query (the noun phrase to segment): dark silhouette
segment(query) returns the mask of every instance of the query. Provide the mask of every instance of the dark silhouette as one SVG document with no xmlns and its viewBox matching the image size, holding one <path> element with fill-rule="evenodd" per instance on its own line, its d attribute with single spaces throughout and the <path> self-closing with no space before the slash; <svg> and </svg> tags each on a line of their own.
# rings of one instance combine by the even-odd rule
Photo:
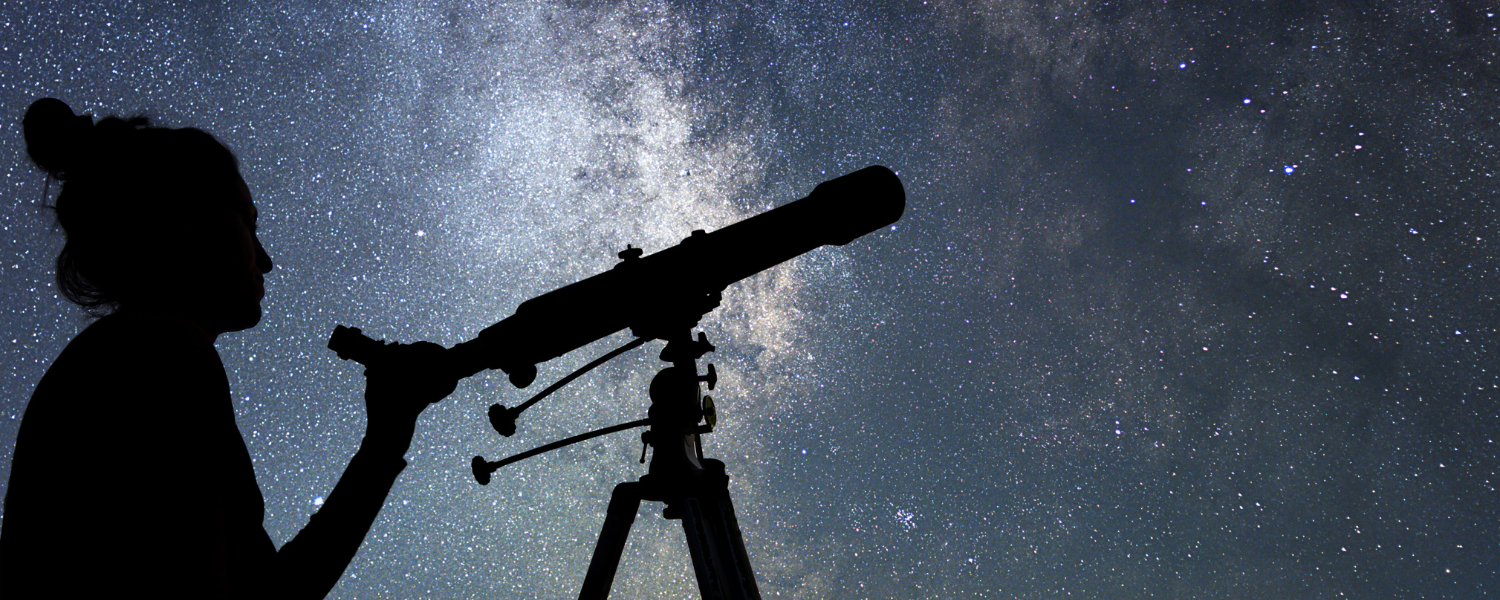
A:
<svg viewBox="0 0 1500 600">
<path fill-rule="evenodd" d="M 470 465 L 479 485 L 488 485 L 495 470 L 533 456 L 615 432 L 646 426 L 641 462 L 645 464 L 648 447 L 655 447 L 647 475 L 616 486 L 578 598 L 600 600 L 607 598 L 634 519 L 643 500 L 665 502 L 664 518 L 681 520 L 702 597 L 732 600 L 761 599 L 728 488 L 724 463 L 704 456 L 700 436 L 712 432 L 718 419 L 712 398 L 701 393 L 703 383 L 712 391 L 719 377 L 712 363 L 701 376 L 696 362 L 714 348 L 703 332 L 691 334 L 701 317 L 719 305 L 722 292 L 731 284 L 823 245 L 842 245 L 898 221 L 905 209 L 905 192 L 896 174 L 876 165 L 820 184 L 809 196 L 710 233 L 699 230 L 677 245 L 645 257 L 643 249 L 627 246 L 614 268 L 521 303 L 515 314 L 483 330 L 478 337 L 446 351 L 449 376 L 464 377 L 486 369 L 503 369 L 518 387 L 526 387 L 535 378 L 537 364 L 563 355 L 628 327 L 638 338 L 587 364 L 516 407 L 490 406 L 489 419 L 497 432 L 508 437 L 516 432 L 516 418 L 522 411 L 589 370 L 654 338 L 667 342 L 659 358 L 672 364 L 652 378 L 647 418 L 579 434 L 493 462 L 476 455 Z M 387 346 L 350 328 L 338 327 L 328 345 L 343 358 L 373 365 L 389 360 Z"/>
<path fill-rule="evenodd" d="M 716 371 L 699 376 L 696 362 L 714 347 L 692 330 L 728 285 L 825 244 L 844 244 L 898 220 L 905 208 L 904 190 L 893 172 L 877 166 L 824 182 L 810 196 L 711 233 L 696 231 L 681 244 L 646 257 L 641 249 L 627 247 L 615 268 L 525 302 L 516 313 L 449 351 L 430 343 L 386 344 L 340 326 L 329 344 L 340 356 L 366 364 L 368 425 L 362 445 L 321 510 L 295 538 L 277 550 L 263 529 L 264 506 L 248 453 L 235 424 L 227 379 L 212 344 L 217 336 L 257 325 L 270 258 L 255 235 L 256 210 L 232 152 L 201 130 L 152 128 L 146 120 L 77 116 L 62 102 L 46 98 L 33 104 L 23 120 L 29 152 L 36 164 L 64 183 L 54 209 L 68 239 L 56 266 L 63 294 L 101 318 L 73 340 L 36 387 L 18 437 L 0 542 L 0 593 L 9 598 L 105 596 L 136 592 L 167 598 L 322 598 L 334 586 L 365 536 L 400 470 L 421 410 L 452 392 L 457 379 L 488 369 L 502 369 L 522 388 L 535 379 L 535 366 L 628 327 L 639 339 L 591 364 L 587 369 L 654 338 L 668 341 L 660 358 L 671 363 L 652 380 L 648 418 L 567 439 L 496 463 L 473 460 L 474 475 L 484 485 L 495 468 L 538 453 L 615 431 L 648 425 L 642 440 L 657 448 L 647 475 L 617 487 L 581 593 L 584 598 L 605 598 L 640 501 L 665 501 L 667 518 L 682 519 L 704 597 L 760 598 L 728 492 L 723 463 L 704 457 L 698 435 L 713 431 L 716 412 L 699 385 L 715 386 Z M 500 433 L 513 434 L 516 414 L 573 378 L 577 372 L 518 408 L 491 407 L 491 419 Z"/>
<path fill-rule="evenodd" d="M 614 268 L 523 302 L 513 314 L 445 352 L 447 377 L 462 378 L 487 369 L 504 370 L 517 387 L 527 387 L 535 378 L 537 365 L 627 328 L 638 338 L 587 364 L 516 407 L 490 406 L 489 419 L 498 434 L 514 435 L 518 414 L 584 373 L 617 356 L 656 338 L 667 342 L 659 358 L 670 363 L 651 381 L 648 417 L 580 434 L 492 462 L 476 455 L 470 465 L 477 483 L 489 485 L 493 471 L 530 457 L 615 432 L 644 427 L 641 462 L 645 464 L 648 447 L 656 448 L 647 475 L 616 486 L 579 597 L 590 600 L 607 599 L 635 515 L 644 500 L 665 502 L 664 518 L 681 519 L 702 597 L 730 600 L 760 600 L 760 595 L 727 486 L 729 479 L 722 461 L 704 457 L 700 436 L 712 432 L 717 420 L 713 399 L 700 393 L 702 384 L 713 390 L 718 378 L 713 364 L 701 376 L 696 361 L 715 348 L 700 331 L 695 340 L 691 332 L 703 315 L 719 306 L 722 292 L 731 284 L 823 245 L 842 245 L 898 221 L 905 209 L 905 192 L 897 175 L 885 167 L 874 166 L 819 184 L 809 196 L 709 233 L 698 229 L 678 245 L 645 257 L 643 249 L 627 246 Z M 365 336 L 357 329 L 338 326 L 328 344 L 342 358 L 373 366 L 396 360 L 390 346 Z"/>
<path fill-rule="evenodd" d="M 732 284 L 824 245 L 844 245 L 895 222 L 905 213 L 905 192 L 898 176 L 886 167 L 872 166 L 819 184 L 808 196 L 709 233 L 698 229 L 677 245 L 646 256 L 641 248 L 629 247 L 617 254 L 621 261 L 611 269 L 523 302 L 513 315 L 483 330 L 475 339 L 458 344 L 448 352 L 455 375 L 468 376 L 486 369 L 499 369 L 507 373 L 514 384 L 525 388 L 535 378 L 535 366 L 627 328 L 640 338 L 663 339 L 695 326 L 702 316 L 718 306 L 723 291 Z M 360 360 L 362 354 L 378 355 L 377 342 L 338 330 L 329 344 L 345 358 Z"/>
<path fill-rule="evenodd" d="M 297 536 L 277 550 L 263 529 L 263 501 L 246 447 L 236 425 L 227 380 L 212 341 L 220 334 L 247 329 L 259 323 L 265 276 L 273 263 L 255 235 L 256 210 L 232 152 L 202 130 L 151 127 L 147 120 L 76 116 L 61 100 L 43 99 L 29 107 L 23 122 L 32 161 L 63 183 L 54 212 L 68 239 L 57 260 L 57 280 L 65 296 L 101 317 L 71 342 L 36 386 L 18 436 L 0 536 L 0 597 L 105 597 L 138 593 L 157 598 L 322 598 L 334 586 L 359 546 L 400 471 L 421 410 L 452 392 L 456 379 L 438 374 L 444 349 L 429 343 L 386 346 L 390 359 L 367 368 L 367 429 L 362 445 L 320 510 Z"/>
</svg>

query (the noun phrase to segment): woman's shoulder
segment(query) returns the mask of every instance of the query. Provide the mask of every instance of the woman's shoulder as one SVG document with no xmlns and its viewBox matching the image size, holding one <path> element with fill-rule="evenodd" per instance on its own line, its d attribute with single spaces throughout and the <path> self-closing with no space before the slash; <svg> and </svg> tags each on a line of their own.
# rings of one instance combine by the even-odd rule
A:
<svg viewBox="0 0 1500 600">
<path fill-rule="evenodd" d="M 191 325 L 164 320 L 116 315 L 99 319 L 74 338 L 44 374 L 28 402 L 17 439 L 13 470 L 55 472 L 77 461 L 126 448 L 139 450 L 188 443 L 219 429 L 227 410 L 229 424 L 233 423 L 226 376 L 210 341 L 197 336 Z"/>
<path fill-rule="evenodd" d="M 210 338 L 188 322 L 167 317 L 115 314 L 99 319 L 74 338 L 49 368 L 37 388 L 32 402 L 48 397 L 62 396 L 100 400 L 104 398 L 147 394 L 159 397 L 163 394 L 174 395 L 172 391 L 195 390 L 199 393 L 216 391 L 222 387 L 227 394 L 227 384 L 221 363 Z"/>
<path fill-rule="evenodd" d="M 103 317 L 86 327 L 76 339 L 91 337 L 105 340 L 132 339 L 139 343 L 163 342 L 186 346 L 212 347 L 212 338 L 188 320 L 160 314 L 118 312 Z"/>
<path fill-rule="evenodd" d="M 186 320 L 156 315 L 137 315 L 116 313 L 101 318 L 86 328 L 70 342 L 58 360 L 59 364 L 75 355 L 89 358 L 91 362 L 102 360 L 109 362 L 140 362 L 149 363 L 166 361 L 177 362 L 185 358 L 212 359 L 217 364 L 217 353 L 214 349 L 212 339 L 200 329 Z"/>
</svg>

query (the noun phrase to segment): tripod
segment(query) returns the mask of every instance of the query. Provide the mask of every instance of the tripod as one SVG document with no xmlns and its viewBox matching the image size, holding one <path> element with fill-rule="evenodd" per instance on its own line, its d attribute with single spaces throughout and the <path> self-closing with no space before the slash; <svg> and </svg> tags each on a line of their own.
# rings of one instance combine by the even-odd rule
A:
<svg viewBox="0 0 1500 600">
<path fill-rule="evenodd" d="M 760 600 L 759 594 L 727 487 L 728 478 L 721 461 L 706 459 L 704 470 L 688 481 L 665 483 L 647 475 L 635 482 L 620 483 L 614 488 L 604 523 L 579 596 L 580 600 L 602 600 L 607 598 L 631 527 L 642 500 L 668 502 L 665 518 L 682 520 L 701 595 L 705 599 Z"/>
<path fill-rule="evenodd" d="M 515 414 L 588 369 L 652 338 L 667 340 L 660 358 L 673 363 L 656 374 L 650 385 L 651 405 L 646 419 L 620 424 L 561 440 L 492 463 L 477 455 L 472 462 L 474 476 L 481 485 L 489 484 L 492 471 L 520 460 L 592 438 L 643 425 L 651 428 L 641 435 L 643 443 L 656 448 L 647 474 L 637 481 L 620 483 L 614 488 L 605 520 L 579 596 L 580 600 L 605 600 L 608 596 L 632 524 L 643 500 L 666 502 L 664 518 L 682 521 L 702 597 L 706 600 L 761 600 L 727 488 L 728 478 L 722 461 L 703 458 L 700 435 L 711 432 L 717 420 L 711 397 L 700 395 L 700 382 L 713 389 L 718 377 L 711 363 L 705 375 L 698 375 L 696 360 L 714 348 L 701 332 L 695 341 L 686 327 L 671 335 L 645 335 L 583 368 L 514 410 L 497 405 L 491 408 L 490 418 L 497 431 L 507 435 L 515 432 Z M 646 451 L 644 447 L 641 462 L 645 462 Z"/>
<path fill-rule="evenodd" d="M 701 594 L 705 600 L 761 600 L 728 490 L 728 477 L 721 461 L 703 458 L 699 434 L 711 432 L 715 419 L 711 397 L 700 397 L 698 384 L 705 381 L 711 391 L 718 377 L 711 364 L 705 377 L 697 374 L 696 360 L 712 348 L 701 333 L 696 341 L 687 333 L 670 338 L 660 357 L 674 364 L 660 371 L 650 385 L 651 407 L 647 415 L 651 428 L 641 438 L 656 449 L 648 473 L 635 482 L 623 482 L 614 487 L 604 523 L 579 596 L 580 600 L 603 600 L 607 598 L 630 530 L 642 500 L 665 502 L 664 518 L 681 519 Z M 698 425 L 706 417 L 707 426 Z"/>
<path fill-rule="evenodd" d="M 651 427 L 642 440 L 658 449 L 648 473 L 636 482 L 619 484 L 614 493 L 580 598 L 606 598 L 631 524 L 642 500 L 666 502 L 665 518 L 682 520 L 704 599 L 760 599 L 728 492 L 723 463 L 703 458 L 699 436 L 715 426 L 711 398 L 699 395 L 698 382 L 707 381 L 712 390 L 716 376 L 710 364 L 706 378 L 697 375 L 696 360 L 712 348 L 701 333 L 695 343 L 690 332 L 702 316 L 719 306 L 725 287 L 823 245 L 844 245 L 900 219 L 906 204 L 904 187 L 889 168 L 874 166 L 820 184 L 809 196 L 709 233 L 698 229 L 677 245 L 643 258 L 644 250 L 627 245 L 614 268 L 523 302 L 512 315 L 482 330 L 479 336 L 448 349 L 445 360 L 419 368 L 440 379 L 461 379 L 487 369 L 502 369 L 517 387 L 526 388 L 536 377 L 536 365 L 561 356 L 627 328 L 639 339 L 581 368 L 515 408 L 491 405 L 488 418 L 498 434 L 514 435 L 518 414 L 571 380 L 614 356 L 655 338 L 668 342 L 661 359 L 674 363 L 652 380 L 650 417 L 557 441 L 492 463 L 476 455 L 470 464 L 477 483 L 487 485 L 495 469 L 539 454 L 599 436 L 643 425 Z M 328 344 L 340 357 L 367 365 L 403 361 L 389 344 L 365 337 L 359 330 L 339 326 Z"/>
</svg>

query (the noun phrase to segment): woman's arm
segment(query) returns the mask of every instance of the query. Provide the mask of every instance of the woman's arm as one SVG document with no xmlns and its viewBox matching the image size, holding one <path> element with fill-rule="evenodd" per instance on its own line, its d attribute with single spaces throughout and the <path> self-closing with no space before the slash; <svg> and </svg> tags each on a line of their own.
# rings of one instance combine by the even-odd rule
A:
<svg viewBox="0 0 1500 600">
<path fill-rule="evenodd" d="M 280 549 L 276 559 L 281 589 L 272 591 L 281 598 L 323 598 L 334 586 L 353 558 L 382 506 L 396 478 L 407 464 L 402 457 L 409 447 L 415 431 L 415 423 L 422 410 L 450 394 L 456 386 L 456 380 L 433 374 L 446 372 L 441 367 L 444 350 L 435 344 L 420 342 L 390 348 L 389 361 L 371 366 L 366 370 L 367 429 L 360 447 L 320 510 L 314 514 L 306 527 Z"/>
</svg>

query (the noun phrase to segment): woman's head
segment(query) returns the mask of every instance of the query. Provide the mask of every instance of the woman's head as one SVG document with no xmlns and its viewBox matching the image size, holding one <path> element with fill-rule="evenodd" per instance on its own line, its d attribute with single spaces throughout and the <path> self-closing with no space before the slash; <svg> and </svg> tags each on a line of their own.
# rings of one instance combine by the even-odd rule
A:
<svg viewBox="0 0 1500 600">
<path fill-rule="evenodd" d="M 214 333 L 248 328 L 258 322 L 261 277 L 272 265 L 254 234 L 255 210 L 233 154 L 210 135 L 198 129 L 152 127 L 145 118 L 105 118 L 94 124 L 89 116 L 76 116 L 64 102 L 49 98 L 33 102 L 23 120 L 29 155 L 38 166 L 63 182 L 54 210 L 68 240 L 58 258 L 57 275 L 61 291 L 69 299 L 89 309 L 173 310 L 200 321 Z"/>
</svg>

